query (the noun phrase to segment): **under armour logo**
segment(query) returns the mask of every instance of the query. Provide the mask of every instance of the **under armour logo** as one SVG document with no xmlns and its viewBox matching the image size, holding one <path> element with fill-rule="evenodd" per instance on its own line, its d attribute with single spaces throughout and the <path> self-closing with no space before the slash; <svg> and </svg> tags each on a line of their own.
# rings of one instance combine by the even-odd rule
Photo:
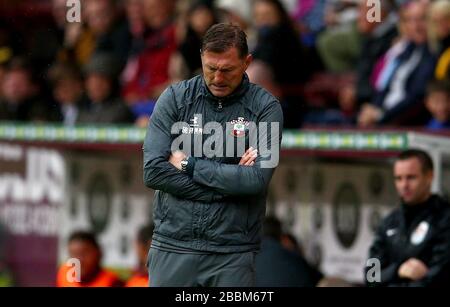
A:
<svg viewBox="0 0 450 307">
<path fill-rule="evenodd" d="M 195 115 L 193 119 L 191 119 L 192 126 L 198 126 L 198 117 L 196 116 Z"/>
</svg>

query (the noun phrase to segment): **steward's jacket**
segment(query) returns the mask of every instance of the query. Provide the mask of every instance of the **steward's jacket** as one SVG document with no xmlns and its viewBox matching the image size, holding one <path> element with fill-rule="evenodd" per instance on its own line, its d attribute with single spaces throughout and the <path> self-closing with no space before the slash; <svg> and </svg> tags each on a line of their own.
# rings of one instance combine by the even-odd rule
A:
<svg viewBox="0 0 450 307">
<path fill-rule="evenodd" d="M 201 75 L 168 87 L 159 98 L 151 117 L 144 143 L 143 179 L 146 186 L 155 190 L 153 206 L 153 217 L 155 225 L 152 246 L 156 247 L 192 251 L 227 253 L 254 251 L 259 249 L 261 237 L 260 232 L 265 211 L 267 189 L 279 158 L 283 120 L 281 107 L 277 99 L 264 89 L 249 82 L 245 74 L 242 83 L 234 93 L 224 98 L 217 98 L 210 93 Z M 180 172 L 168 162 L 172 149 L 183 149 L 189 157 L 188 172 Z M 258 149 L 258 156 L 253 166 L 238 166 L 242 154 L 250 147 Z"/>
<path fill-rule="evenodd" d="M 376 265 L 366 267 L 366 274 L 369 273 L 373 282 L 366 281 L 369 286 L 449 286 L 450 278 L 450 205 L 437 195 L 432 195 L 425 203 L 414 205 L 404 205 L 395 210 L 382 221 L 376 233 L 374 241 L 369 252 L 369 258 L 379 259 L 381 267 L 381 278 L 380 282 L 373 281 Z M 425 263 L 429 270 L 425 277 L 417 281 L 400 278 L 397 273 L 402 263 L 411 258 L 416 258 Z"/>
</svg>

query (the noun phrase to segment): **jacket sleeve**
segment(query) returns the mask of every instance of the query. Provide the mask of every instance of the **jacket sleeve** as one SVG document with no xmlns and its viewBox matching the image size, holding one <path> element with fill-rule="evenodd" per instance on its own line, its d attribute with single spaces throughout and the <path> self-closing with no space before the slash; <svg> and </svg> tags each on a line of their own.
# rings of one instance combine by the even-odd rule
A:
<svg viewBox="0 0 450 307">
<path fill-rule="evenodd" d="M 413 281 L 405 282 L 402 286 L 417 287 L 444 286 L 450 282 L 450 215 L 447 214 L 445 218 L 440 221 L 441 226 L 436 237 L 431 244 L 433 244 L 431 253 L 432 255 L 430 260 L 424 263 L 428 266 L 429 271 L 425 277 L 417 281 Z"/>
<path fill-rule="evenodd" d="M 171 148 L 172 138 L 171 131 L 172 125 L 178 121 L 176 102 L 171 86 L 163 92 L 158 100 L 150 120 L 143 147 L 143 179 L 146 186 L 155 190 L 160 190 L 166 192 L 183 199 L 205 202 L 211 202 L 223 199 L 223 195 L 206 186 L 194 182 L 189 176 L 178 171 L 168 160 L 171 154 Z"/>
<path fill-rule="evenodd" d="M 267 123 L 267 129 L 258 129 L 258 138 L 256 146 L 258 150 L 258 156 L 253 167 L 229 164 L 225 164 L 209 160 L 197 159 L 194 166 L 193 173 L 193 180 L 202 185 L 207 185 L 219 192 L 228 196 L 251 195 L 256 195 L 263 192 L 267 187 L 279 160 L 283 122 L 283 117 L 280 104 L 275 100 L 267 106 L 258 117 L 258 123 L 264 122 Z"/>
<path fill-rule="evenodd" d="M 373 243 L 369 251 L 369 258 L 378 260 L 380 265 L 380 277 L 379 281 L 374 281 L 372 282 L 368 280 L 370 267 L 366 266 L 365 271 L 365 281 L 368 286 L 373 287 L 381 286 L 382 287 L 388 286 L 400 280 L 397 271 L 401 264 L 391 260 L 387 252 L 388 246 L 387 248 L 386 231 L 385 222 L 383 222 L 376 231 Z"/>
</svg>

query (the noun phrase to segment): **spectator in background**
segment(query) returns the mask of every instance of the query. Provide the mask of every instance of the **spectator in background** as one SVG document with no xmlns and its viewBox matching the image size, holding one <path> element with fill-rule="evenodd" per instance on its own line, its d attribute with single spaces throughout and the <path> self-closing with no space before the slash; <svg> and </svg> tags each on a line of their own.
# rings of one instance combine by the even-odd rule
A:
<svg viewBox="0 0 450 307">
<path fill-rule="evenodd" d="M 299 254 L 286 249 L 281 243 L 282 233 L 282 229 L 281 222 L 274 217 L 267 217 L 264 222 L 263 227 L 263 237 L 260 251 L 256 256 L 256 286 L 263 287 L 315 287 L 322 278 L 322 274 L 309 265 L 305 259 Z"/>
<path fill-rule="evenodd" d="M 90 232 L 82 231 L 76 231 L 69 236 L 68 245 L 68 253 L 70 258 L 78 259 L 80 262 L 80 271 L 79 282 L 75 281 L 77 276 L 72 275 L 72 270 L 76 272 L 75 267 L 68 266 L 64 263 L 58 271 L 56 283 L 57 287 L 117 287 L 122 286 L 122 282 L 117 276 L 117 275 L 101 267 L 101 263 L 102 253 L 101 248 L 94 234 Z"/>
<path fill-rule="evenodd" d="M 252 23 L 252 14 L 251 1 L 233 0 L 215 0 L 215 5 L 217 9 L 221 12 L 222 18 L 221 22 L 227 22 L 238 25 L 242 29 L 244 30 L 249 38 L 249 50 L 253 46 L 252 41 L 251 29 Z"/>
<path fill-rule="evenodd" d="M 201 61 L 200 52 L 203 36 L 210 27 L 218 22 L 216 14 L 211 2 L 206 0 L 195 0 L 188 11 L 187 18 L 187 24 L 182 24 L 185 29 L 184 37 L 180 43 L 177 52 L 171 57 L 171 79 L 175 82 L 194 77 L 196 75 L 201 73 Z"/>
<path fill-rule="evenodd" d="M 117 92 L 117 79 L 119 71 L 119 65 L 116 59 L 113 55 L 105 53 L 100 53 L 93 56 L 85 68 L 85 90 L 90 104 L 86 107 L 81 109 L 76 123 L 107 124 L 130 123 L 134 120 L 133 115 L 120 98 Z"/>
<path fill-rule="evenodd" d="M 131 46 L 131 35 L 127 25 L 119 14 L 118 7 L 115 0 L 87 0 L 83 2 L 83 19 L 87 22 L 83 25 L 77 23 L 69 24 L 66 29 L 65 48 L 65 57 L 69 62 L 74 58 L 79 65 L 85 65 L 94 53 L 103 52 L 108 52 L 114 55 L 119 62 L 121 69 L 126 62 Z"/>
<path fill-rule="evenodd" d="M 361 9 L 358 18 L 357 27 L 362 36 L 362 42 L 361 53 L 358 59 L 356 69 L 357 77 L 356 77 L 355 100 L 355 109 L 360 105 L 370 101 L 373 96 L 376 88 L 370 79 L 376 69 L 376 63 L 387 51 L 392 45 L 395 39 L 398 35 L 397 24 L 398 20 L 398 16 L 396 12 L 394 3 L 390 0 L 381 1 L 381 6 L 380 23 L 367 21 L 367 0 L 363 0 L 360 5 Z"/>
<path fill-rule="evenodd" d="M 60 116 L 60 120 L 64 125 L 73 126 L 77 121 L 80 109 L 87 106 L 86 98 L 84 95 L 82 75 L 75 66 L 64 63 L 56 63 L 49 71 L 48 75 L 53 92 L 53 98 L 59 107 Z"/>
<path fill-rule="evenodd" d="M 169 74 L 169 62 L 177 47 L 176 41 L 174 17 L 174 0 L 143 0 L 146 26 L 144 35 L 144 39 L 135 39 L 133 43 L 133 49 L 121 78 L 123 84 L 122 91 L 122 95 L 137 119 L 138 126 L 144 127 L 148 124 L 148 120 L 154 108 L 156 100 L 170 81 Z"/>
<path fill-rule="evenodd" d="M 128 26 L 131 35 L 133 39 L 138 39 L 143 37 L 145 29 L 145 25 L 144 10 L 143 0 L 125 0 L 125 9 Z"/>
<path fill-rule="evenodd" d="M 40 89 L 35 80 L 32 71 L 25 59 L 18 58 L 14 58 L 9 64 L 4 74 L 1 93 L 0 102 L 0 120 L 19 121 L 32 121 L 37 122 L 56 120 L 56 109 L 46 102 L 40 95 Z"/>
<path fill-rule="evenodd" d="M 131 35 L 126 23 L 119 14 L 118 5 L 115 0 L 86 0 L 85 5 L 87 23 L 95 38 L 94 51 L 95 53 L 102 52 L 108 52 L 115 56 L 119 63 L 121 69 L 126 62 L 131 45 Z"/>
<path fill-rule="evenodd" d="M 431 187 L 434 175 L 433 162 L 426 152 L 419 150 L 411 149 L 401 153 L 395 162 L 393 169 L 396 190 L 401 200 L 401 205 L 390 214 L 382 220 L 376 232 L 375 237 L 369 252 L 369 258 L 376 259 L 380 262 L 380 280 L 366 280 L 367 285 L 371 286 L 410 287 L 430 287 L 435 286 L 448 287 L 450 280 L 450 205 L 438 195 L 432 194 Z M 365 267 L 366 272 L 365 276 L 377 277 L 366 273 L 374 267 Z"/>
<path fill-rule="evenodd" d="M 317 39 L 316 44 L 319 54 L 327 70 L 334 73 L 341 73 L 353 70 L 356 64 L 358 56 L 361 50 L 361 36 L 358 30 L 357 23 L 354 17 L 351 21 L 343 22 L 339 16 L 339 10 L 343 1 L 333 1 L 327 5 L 325 16 L 326 27 L 319 35 Z M 358 18 L 366 18 L 366 14 L 369 8 L 365 5 L 365 0 L 361 2 L 358 9 L 354 2 L 352 11 L 356 11 Z"/>
<path fill-rule="evenodd" d="M 310 47 L 314 47 L 317 35 L 324 29 L 325 25 L 325 21 L 324 17 L 325 13 L 326 1 L 324 0 L 298 0 L 297 3 L 296 8 L 292 15 L 293 18 L 296 22 L 298 28 L 301 35 L 301 39 L 302 43 Z"/>
<path fill-rule="evenodd" d="M 340 26 L 352 23 L 356 21 L 359 14 L 358 7 L 361 3 L 366 1 L 364 0 L 327 0 L 327 6 L 325 12 L 325 21 L 328 27 L 337 25 Z"/>
<path fill-rule="evenodd" d="M 307 81 L 311 74 L 311 67 L 303 47 L 300 42 L 298 35 L 288 14 L 279 0 L 256 0 L 253 4 L 254 21 L 257 33 L 257 43 L 255 48 L 252 53 L 256 63 L 260 61 L 267 65 L 270 69 L 273 75 L 274 80 L 281 92 L 281 100 L 285 120 L 284 123 L 286 128 L 292 128 L 300 126 L 302 100 L 300 83 Z M 260 77 L 264 79 L 271 79 L 266 77 Z"/>
<path fill-rule="evenodd" d="M 450 0 L 439 0 L 434 2 L 430 5 L 429 18 L 430 38 L 432 41 L 432 48 L 438 53 L 439 57 L 436 68 L 435 74 L 435 78 L 439 80 L 446 79 L 450 79 Z"/>
<path fill-rule="evenodd" d="M 359 105 L 371 100 L 374 90 L 374 86 L 371 81 L 371 75 L 376 69 L 376 64 L 378 60 L 390 47 L 394 39 L 397 35 L 396 23 L 398 18 L 396 13 L 394 4 L 389 0 L 382 1 L 381 6 L 380 23 L 376 22 L 370 22 L 367 18 L 368 9 L 367 0 L 364 0 L 359 3 L 359 8 L 356 23 L 356 27 L 358 38 L 352 42 L 358 44 L 359 53 L 355 59 L 356 65 L 351 65 L 351 67 L 356 67 L 356 72 L 349 75 L 340 74 L 335 84 L 340 84 L 337 95 L 338 109 L 328 109 L 308 114 L 306 121 L 315 124 L 330 125 L 355 125 Z M 346 48 L 344 39 L 338 34 L 333 37 L 336 48 Z M 328 53 L 333 58 L 339 57 L 340 52 L 335 52 L 325 45 L 322 54 Z M 331 64 L 331 66 L 341 66 L 341 64 Z M 332 71 L 339 71 L 342 69 L 334 69 L 333 67 Z"/>
<path fill-rule="evenodd" d="M 308 68 L 308 64 L 306 59 L 302 57 L 304 50 L 299 40 L 298 35 L 288 14 L 279 0 L 256 0 L 253 7 L 254 21 L 258 36 L 257 44 L 252 53 L 255 60 L 260 60 L 269 65 L 274 74 L 276 82 L 283 85 L 291 85 L 308 79 L 310 74 Z"/>
<path fill-rule="evenodd" d="M 144 226 L 140 228 L 136 239 L 135 248 L 138 259 L 138 266 L 136 270 L 127 282 L 126 281 L 125 287 L 149 287 L 149 278 L 147 268 L 148 252 L 150 248 L 152 240 L 154 225 L 150 224 Z"/>
<path fill-rule="evenodd" d="M 424 106 L 423 102 L 426 84 L 432 79 L 436 60 L 429 48 L 427 42 L 427 28 L 426 24 L 427 4 L 421 1 L 415 1 L 407 2 L 400 10 L 400 17 L 404 25 L 404 29 L 405 35 L 408 41 L 404 49 L 395 58 L 391 63 L 391 66 L 384 77 L 386 81 L 380 89 L 378 89 L 372 98 L 371 102 L 363 105 L 358 116 L 358 125 L 361 127 L 372 127 L 378 124 L 395 124 L 399 125 L 416 124 L 420 124 L 420 115 L 423 114 Z"/>
<path fill-rule="evenodd" d="M 430 83 L 427 90 L 426 104 L 427 110 L 432 114 L 432 119 L 427 123 L 427 128 L 433 130 L 437 130 L 450 129 L 450 80 L 441 80 L 439 81 L 435 81 Z"/>
</svg>

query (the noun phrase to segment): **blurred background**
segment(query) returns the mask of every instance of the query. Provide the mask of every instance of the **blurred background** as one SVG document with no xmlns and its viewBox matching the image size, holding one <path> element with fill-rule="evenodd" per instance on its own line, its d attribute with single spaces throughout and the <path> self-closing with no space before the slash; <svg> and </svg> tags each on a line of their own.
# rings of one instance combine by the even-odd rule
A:
<svg viewBox="0 0 450 307">
<path fill-rule="evenodd" d="M 271 183 L 267 207 L 268 215 L 278 218 L 286 238 L 286 249 L 294 245 L 309 265 L 338 285 L 358 286 L 363 283 L 363 269 L 373 234 L 380 219 L 398 203 L 389 163 L 398 152 L 409 147 L 421 147 L 430 152 L 438 169 L 433 190 L 445 194 L 449 177 L 450 129 L 450 2 L 446 0 L 164 0 L 1 0 L 0 5 L 0 286 L 55 286 L 58 267 L 68 258 L 67 241 L 73 231 L 89 230 L 99 239 L 102 265 L 116 272 L 123 281 L 142 263 L 135 248 L 139 229 L 151 222 L 153 192 L 143 187 L 141 149 L 146 127 L 158 97 L 168 84 L 201 74 L 200 50 L 202 37 L 210 26 L 218 22 L 238 23 L 246 32 L 254 61 L 247 72 L 252 82 L 259 84 L 279 98 L 285 120 L 281 163 Z"/>
</svg>

